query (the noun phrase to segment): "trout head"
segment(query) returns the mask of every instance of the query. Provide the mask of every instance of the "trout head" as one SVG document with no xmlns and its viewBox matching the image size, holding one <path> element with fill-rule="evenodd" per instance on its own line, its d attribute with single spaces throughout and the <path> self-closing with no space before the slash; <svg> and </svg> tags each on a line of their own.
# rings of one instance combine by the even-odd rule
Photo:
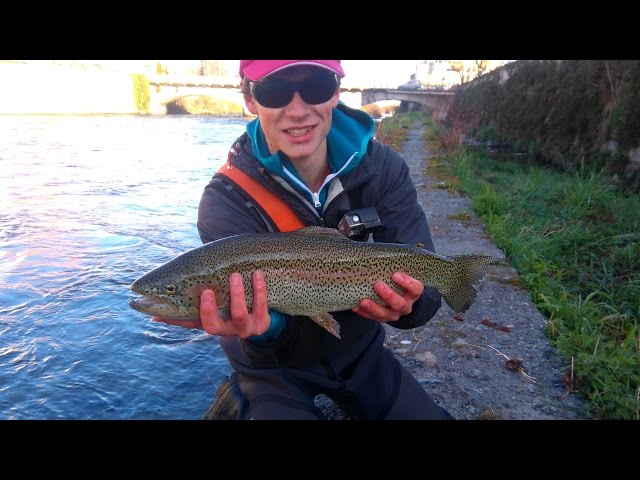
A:
<svg viewBox="0 0 640 480">
<path fill-rule="evenodd" d="M 190 265 L 187 258 L 181 256 L 152 270 L 139 278 L 131 286 L 131 290 L 143 297 L 130 300 L 129 305 L 134 309 L 144 314 L 173 319 L 194 320 L 199 319 L 200 294 L 206 288 L 210 288 L 218 293 L 219 289 L 209 277 L 203 275 Z"/>
</svg>

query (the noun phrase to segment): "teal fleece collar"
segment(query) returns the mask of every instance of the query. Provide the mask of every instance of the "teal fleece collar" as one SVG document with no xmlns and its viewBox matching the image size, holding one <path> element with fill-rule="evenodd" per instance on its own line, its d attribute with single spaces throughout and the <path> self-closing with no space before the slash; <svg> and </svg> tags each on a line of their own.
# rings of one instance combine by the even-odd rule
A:
<svg viewBox="0 0 640 480">
<path fill-rule="evenodd" d="M 332 112 L 332 125 L 327 137 L 329 160 L 332 173 L 344 174 L 354 169 L 360 162 L 366 152 L 367 146 L 374 133 L 374 122 L 366 112 L 351 108 L 340 102 Z M 295 168 L 284 154 L 279 151 L 271 156 L 258 117 L 247 124 L 246 130 L 252 143 L 252 147 L 255 157 L 263 164 L 266 169 L 279 175 L 286 179 L 315 204 L 320 213 L 326 197 L 329 181 L 324 185 L 318 195 L 314 196 L 302 180 Z"/>
</svg>

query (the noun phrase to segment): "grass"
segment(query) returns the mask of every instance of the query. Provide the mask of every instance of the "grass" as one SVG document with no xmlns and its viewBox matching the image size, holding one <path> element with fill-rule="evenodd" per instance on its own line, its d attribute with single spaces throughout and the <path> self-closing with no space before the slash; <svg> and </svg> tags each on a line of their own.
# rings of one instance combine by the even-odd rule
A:
<svg viewBox="0 0 640 480">
<path fill-rule="evenodd" d="M 396 114 L 390 117 L 384 119 L 376 125 L 376 130 L 375 135 L 377 139 L 393 148 L 395 150 L 399 150 L 406 137 L 409 130 L 417 119 L 423 122 L 424 112 L 410 112 L 403 114 Z"/>
<path fill-rule="evenodd" d="M 448 159 L 452 173 L 460 179 L 462 191 L 471 199 L 473 208 L 486 225 L 494 242 L 505 251 L 508 260 L 518 271 L 530 292 L 534 303 L 549 320 L 547 334 L 568 361 L 573 360 L 574 375 L 580 386 L 579 391 L 588 399 L 587 416 L 600 419 L 640 419 L 638 395 L 640 384 L 640 333 L 638 322 L 640 315 L 640 199 L 637 195 L 625 196 L 603 176 L 595 172 L 563 173 L 538 166 L 524 166 L 515 162 L 496 162 L 483 153 L 469 154 L 463 147 Z"/>
<path fill-rule="evenodd" d="M 608 178 L 594 171 L 584 170 L 571 174 L 514 161 L 496 161 L 484 153 L 467 151 L 455 135 L 430 122 L 426 140 L 442 147 L 431 173 L 445 179 L 450 188 L 458 189 L 471 200 L 474 210 L 484 223 L 495 244 L 505 251 L 508 260 L 518 272 L 531 294 L 532 301 L 548 320 L 547 335 L 567 361 L 567 370 L 572 368 L 569 388 L 587 398 L 586 416 L 597 419 L 640 419 L 640 225 L 640 195 L 624 195 Z"/>
</svg>

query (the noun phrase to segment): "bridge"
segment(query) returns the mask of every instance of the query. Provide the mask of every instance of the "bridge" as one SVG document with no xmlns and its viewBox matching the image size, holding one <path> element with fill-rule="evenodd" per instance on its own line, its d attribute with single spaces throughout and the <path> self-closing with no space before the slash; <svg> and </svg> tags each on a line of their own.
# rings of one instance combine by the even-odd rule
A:
<svg viewBox="0 0 640 480">
<path fill-rule="evenodd" d="M 211 88 L 240 89 L 240 80 L 238 76 L 228 77 L 230 76 L 213 76 L 191 75 L 174 75 L 176 74 L 166 75 L 162 74 L 152 75 L 146 74 L 152 86 L 169 87 L 177 88 L 181 87 L 196 88 Z M 341 92 L 362 92 L 366 87 L 355 86 L 343 81 L 341 87 Z"/>
<path fill-rule="evenodd" d="M 418 90 L 382 89 L 367 89 L 362 92 L 362 105 L 385 100 L 397 100 L 415 103 L 423 105 L 430 109 L 435 119 L 444 119 L 455 97 L 455 93 L 450 91 L 424 89 Z"/>
<path fill-rule="evenodd" d="M 195 75 L 147 75 L 150 83 L 151 103 L 150 109 L 152 113 L 166 113 L 168 104 L 184 97 L 191 96 L 208 96 L 214 98 L 223 99 L 241 106 L 245 110 L 244 100 L 240 90 L 240 77 L 199 76 Z M 444 118 L 453 100 L 455 94 L 449 91 L 437 90 L 406 90 L 387 88 L 369 88 L 357 86 L 344 82 L 340 89 L 342 94 L 352 94 L 360 96 L 360 106 L 386 100 L 395 100 L 420 104 L 428 107 L 436 118 Z M 346 98 L 356 98 L 352 95 L 343 95 L 345 103 L 352 105 L 356 102 L 347 102 Z"/>
<path fill-rule="evenodd" d="M 238 76 L 233 77 L 186 75 L 147 75 L 150 85 L 150 107 L 151 113 L 162 114 L 167 112 L 167 105 L 189 96 L 208 96 L 212 98 L 226 100 L 242 107 L 244 113 L 247 114 L 243 96 L 240 91 L 240 80 Z M 363 87 L 344 85 L 340 89 L 341 93 L 354 94 L 361 94 Z"/>
</svg>

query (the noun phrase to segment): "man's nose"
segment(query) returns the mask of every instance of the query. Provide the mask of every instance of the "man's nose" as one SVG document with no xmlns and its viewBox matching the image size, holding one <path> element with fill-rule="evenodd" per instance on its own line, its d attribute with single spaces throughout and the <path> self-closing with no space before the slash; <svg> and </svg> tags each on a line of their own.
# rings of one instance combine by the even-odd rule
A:
<svg viewBox="0 0 640 480">
<path fill-rule="evenodd" d="M 310 110 L 310 106 L 305 102 L 297 91 L 296 91 L 291 101 L 285 108 L 288 115 L 297 116 L 304 115 L 308 114 Z"/>
</svg>

